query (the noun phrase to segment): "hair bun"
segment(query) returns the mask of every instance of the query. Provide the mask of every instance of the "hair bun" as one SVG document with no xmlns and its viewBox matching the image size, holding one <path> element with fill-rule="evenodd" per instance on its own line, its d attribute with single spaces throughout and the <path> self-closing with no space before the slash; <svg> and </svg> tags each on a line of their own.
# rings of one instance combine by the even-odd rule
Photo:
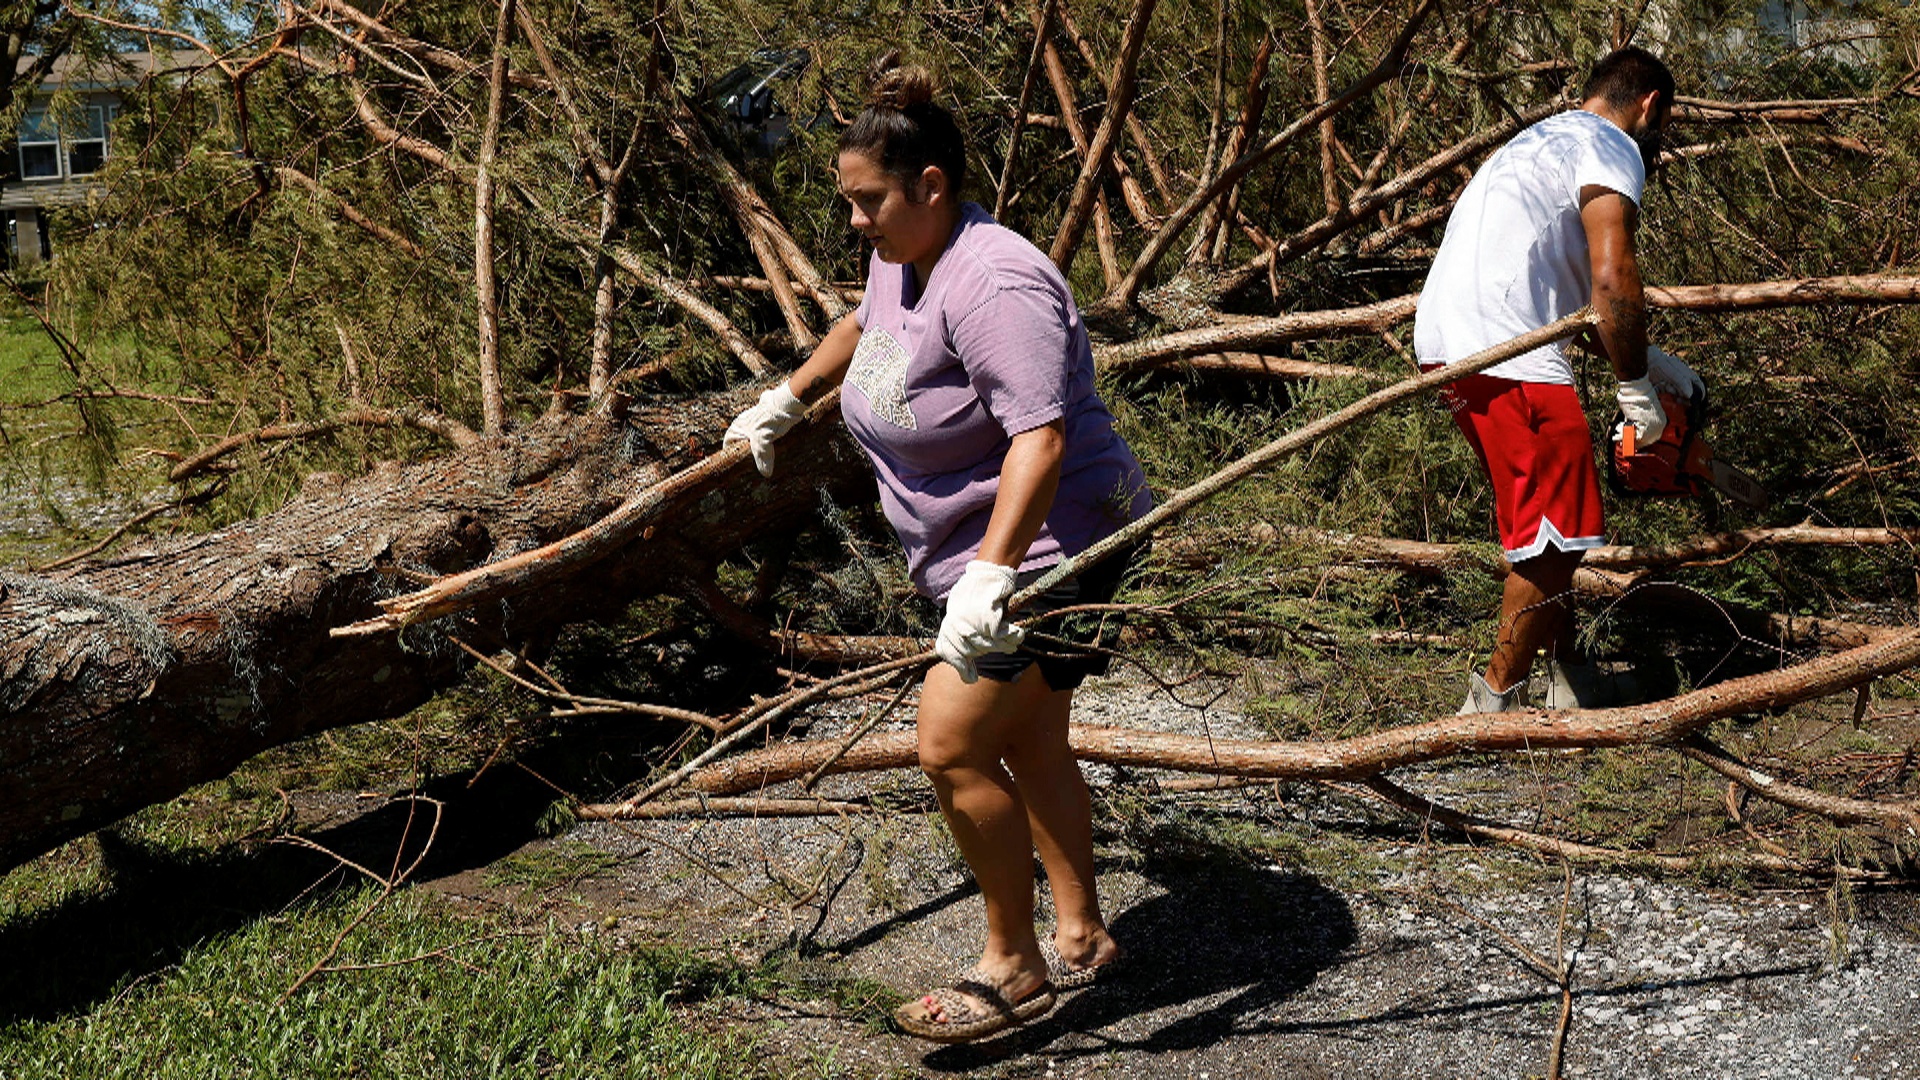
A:
<svg viewBox="0 0 1920 1080">
<path fill-rule="evenodd" d="M 926 69 L 917 65 L 902 65 L 898 49 L 890 49 L 875 61 L 869 70 L 867 103 L 870 107 L 900 110 L 929 103 L 933 100 L 934 84 L 932 76 Z"/>
</svg>

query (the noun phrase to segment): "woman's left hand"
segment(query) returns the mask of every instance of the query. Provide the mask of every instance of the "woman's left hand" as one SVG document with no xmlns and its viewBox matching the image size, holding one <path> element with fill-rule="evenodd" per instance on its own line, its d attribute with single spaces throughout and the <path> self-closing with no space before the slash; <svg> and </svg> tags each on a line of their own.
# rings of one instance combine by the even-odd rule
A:
<svg viewBox="0 0 1920 1080">
<path fill-rule="evenodd" d="M 964 682 L 970 684 L 977 680 L 976 658 L 991 652 L 1011 652 L 1018 648 L 1024 637 L 1024 631 L 1009 621 L 1005 604 L 1015 591 L 1015 569 L 987 561 L 974 560 L 968 563 L 959 581 L 948 594 L 946 612 L 936 638 L 935 649 L 940 658 L 954 667 Z"/>
</svg>

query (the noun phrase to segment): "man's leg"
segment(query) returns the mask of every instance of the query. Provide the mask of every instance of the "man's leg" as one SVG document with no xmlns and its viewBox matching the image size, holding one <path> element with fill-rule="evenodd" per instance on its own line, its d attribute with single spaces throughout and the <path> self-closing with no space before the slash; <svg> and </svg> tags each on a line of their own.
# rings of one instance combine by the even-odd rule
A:
<svg viewBox="0 0 1920 1080">
<path fill-rule="evenodd" d="M 1550 545 L 1538 555 L 1513 564 L 1505 582 L 1498 638 L 1484 679 L 1494 691 L 1503 691 L 1525 680 L 1536 655 L 1543 651 L 1556 658 L 1570 654 L 1573 638 L 1571 587 L 1573 576 L 1584 553 L 1580 551 L 1564 552 Z"/>
</svg>

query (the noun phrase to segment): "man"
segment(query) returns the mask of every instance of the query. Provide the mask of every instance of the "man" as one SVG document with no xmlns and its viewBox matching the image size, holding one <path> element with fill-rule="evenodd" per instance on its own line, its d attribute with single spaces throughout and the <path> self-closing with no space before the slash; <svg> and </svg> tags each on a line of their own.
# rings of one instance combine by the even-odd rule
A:
<svg viewBox="0 0 1920 1080">
<path fill-rule="evenodd" d="M 1587 78 L 1581 107 L 1533 125 L 1495 153 L 1469 183 L 1453 211 L 1417 309 L 1414 347 L 1422 370 L 1464 358 L 1555 321 L 1591 303 L 1600 320 L 1587 345 L 1607 357 L 1618 380 L 1619 407 L 1643 444 L 1656 441 L 1665 423 L 1654 382 L 1690 389 L 1695 380 L 1683 365 L 1655 349 L 1650 373 L 1646 307 L 1635 247 L 1638 208 L 1648 169 L 1655 163 L 1674 96 L 1674 78 L 1663 63 L 1646 50 L 1629 46 L 1602 58 Z M 1463 713 L 1525 709 L 1527 676 L 1537 652 L 1553 659 L 1546 708 L 1597 707 L 1608 703 L 1608 687 L 1591 664 L 1576 663 L 1568 592 L 1583 551 L 1603 543 L 1599 485 L 1592 445 L 1564 342 L 1542 347 L 1450 385 L 1445 395 L 1456 422 L 1485 466 L 1495 492 L 1495 518 L 1511 569 L 1505 583 L 1497 644 L 1484 675 L 1472 674 Z"/>
</svg>

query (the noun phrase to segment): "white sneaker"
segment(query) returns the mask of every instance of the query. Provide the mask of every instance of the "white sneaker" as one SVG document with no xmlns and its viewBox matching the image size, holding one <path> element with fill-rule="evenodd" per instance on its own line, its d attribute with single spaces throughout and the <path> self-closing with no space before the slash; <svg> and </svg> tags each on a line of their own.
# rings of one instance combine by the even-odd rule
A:
<svg viewBox="0 0 1920 1080">
<path fill-rule="evenodd" d="M 1461 715 L 1526 710 L 1528 706 L 1525 680 L 1518 682 L 1503 691 L 1494 691 L 1479 673 L 1470 674 L 1469 690 L 1465 701 L 1456 714 Z"/>
<path fill-rule="evenodd" d="M 1548 673 L 1543 695 L 1543 707 L 1550 710 L 1607 708 L 1638 702 L 1638 683 L 1631 673 L 1612 673 L 1591 662 L 1582 664 L 1568 663 L 1549 659 L 1547 663 Z"/>
</svg>

